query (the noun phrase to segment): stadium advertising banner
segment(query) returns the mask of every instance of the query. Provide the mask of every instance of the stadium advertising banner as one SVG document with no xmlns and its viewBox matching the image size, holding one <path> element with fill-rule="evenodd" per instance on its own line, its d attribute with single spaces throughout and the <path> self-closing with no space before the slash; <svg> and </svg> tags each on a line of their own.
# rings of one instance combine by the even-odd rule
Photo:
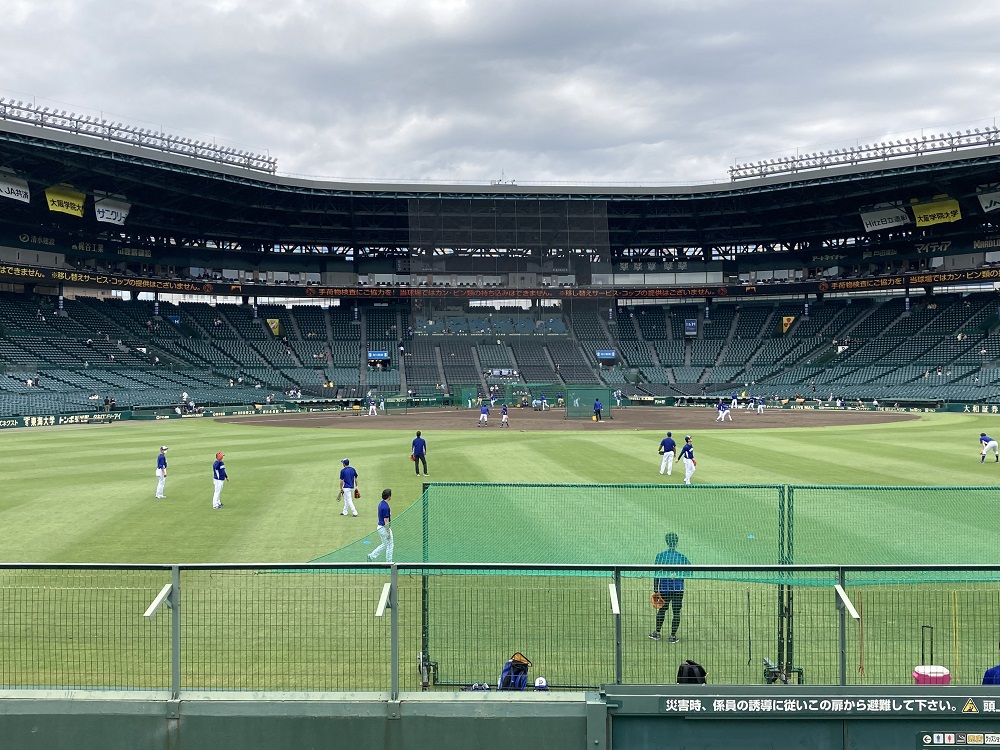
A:
<svg viewBox="0 0 1000 750">
<path fill-rule="evenodd" d="M 924 227 L 942 223 L 947 223 L 960 221 L 962 217 L 958 201 L 953 199 L 944 199 L 922 204 L 913 203 L 912 208 L 918 227 Z"/>
<path fill-rule="evenodd" d="M 779 283 L 686 287 L 606 287 L 582 289 L 551 288 L 531 289 L 506 289 L 390 287 L 384 288 L 299 286 L 220 282 L 124 276 L 109 272 L 60 270 L 17 264 L 0 264 L 0 280 L 12 283 L 25 283 L 56 286 L 62 284 L 140 292 L 186 293 L 215 296 L 256 297 L 296 297 L 385 301 L 415 298 L 470 299 L 582 299 L 615 300 L 688 298 L 764 297 L 789 294 L 813 294 L 831 291 L 905 289 L 911 286 L 957 285 L 1000 281 L 1000 268 L 984 268 L 950 272 L 905 274 L 870 278 Z M 695 327 L 691 329 L 685 320 L 685 333 L 697 331 L 697 321 L 693 318 Z"/>
<path fill-rule="evenodd" d="M 389 360 L 389 355 L 387 351 L 368 350 L 368 360 Z"/>
<path fill-rule="evenodd" d="M 903 207 L 895 206 L 887 207 L 876 207 L 876 210 L 861 212 L 861 218 L 864 226 L 865 232 L 877 231 L 911 223 L 910 217 Z"/>
<path fill-rule="evenodd" d="M 46 415 L 15 417 L 11 417 L 0 419 L 0 429 L 31 427 L 40 427 L 79 424 L 104 424 L 112 422 L 128 420 L 132 418 L 131 412 L 116 411 L 85 414 L 51 415 Z"/>
<path fill-rule="evenodd" d="M 0 197 L 4 197 L 26 203 L 30 203 L 30 190 L 27 181 L 21 179 L 7 174 L 0 173 Z"/>
<path fill-rule="evenodd" d="M 990 192 L 983 192 L 978 194 L 978 198 L 983 211 L 987 213 L 1000 210 L 1000 191 L 994 191 Z"/>
<path fill-rule="evenodd" d="M 596 350 L 595 354 L 598 360 L 617 360 L 616 350 Z"/>
<path fill-rule="evenodd" d="M 684 319 L 684 336 L 697 336 L 697 319 Z"/>
<path fill-rule="evenodd" d="M 75 191 L 70 186 L 56 185 L 45 189 L 46 199 L 50 211 L 69 214 L 82 218 L 84 213 L 85 194 Z"/>
<path fill-rule="evenodd" d="M 95 197 L 95 216 L 97 221 L 119 225 L 124 225 L 131 208 L 131 204 L 111 197 Z"/>
</svg>

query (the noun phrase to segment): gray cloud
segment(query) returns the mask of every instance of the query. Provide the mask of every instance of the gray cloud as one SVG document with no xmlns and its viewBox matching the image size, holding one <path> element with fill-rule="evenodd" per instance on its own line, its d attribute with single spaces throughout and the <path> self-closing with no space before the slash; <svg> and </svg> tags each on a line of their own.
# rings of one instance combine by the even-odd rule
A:
<svg viewBox="0 0 1000 750">
<path fill-rule="evenodd" d="M 1000 112 L 994 35 L 1000 21 L 1000 6 L 974 0 L 871 3 L 853 0 L 832 4 L 808 0 L 621 0 L 615 3 L 508 0 L 380 0 L 364 3 L 337 0 L 120 2 L 5 0 L 7 73 L 0 95 L 31 96 L 85 114 L 100 111 L 126 121 L 260 151 L 278 158 L 280 172 L 351 179 L 484 181 L 504 175 L 526 182 L 666 183 L 723 180 L 733 161 L 875 140 L 891 135 L 979 125 Z"/>
</svg>

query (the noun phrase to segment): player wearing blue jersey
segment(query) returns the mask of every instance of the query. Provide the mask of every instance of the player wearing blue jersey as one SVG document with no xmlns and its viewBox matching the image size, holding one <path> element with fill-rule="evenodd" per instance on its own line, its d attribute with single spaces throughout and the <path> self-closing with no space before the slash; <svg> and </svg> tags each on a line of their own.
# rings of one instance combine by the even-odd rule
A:
<svg viewBox="0 0 1000 750">
<path fill-rule="evenodd" d="M 657 608 L 655 630 L 649 634 L 649 638 L 656 641 L 661 640 L 661 631 L 668 607 L 672 610 L 672 615 L 669 642 L 676 643 L 678 639 L 676 634 L 681 620 L 681 611 L 684 593 L 684 579 L 680 577 L 654 578 L 654 595 L 659 594 L 661 605 Z M 676 550 L 679 539 L 676 533 L 670 532 L 665 535 L 667 549 L 659 553 L 655 559 L 655 565 L 671 566 L 684 565 L 690 565 L 689 559 L 684 555 Z"/>
<path fill-rule="evenodd" d="M 386 562 L 392 562 L 394 546 L 394 540 L 391 528 L 391 513 L 389 503 L 391 496 L 391 488 L 383 490 L 377 510 L 377 526 L 376 530 L 380 538 L 380 544 L 367 556 L 369 561 L 374 561 L 383 550 L 385 550 Z"/>
<path fill-rule="evenodd" d="M 501 421 L 500 428 L 507 427 L 509 430 L 508 413 L 508 407 L 504 402 L 501 406 Z"/>
<path fill-rule="evenodd" d="M 155 496 L 158 499 L 165 499 L 164 491 L 165 483 L 167 473 L 167 464 L 166 453 L 168 449 L 167 446 L 161 446 L 157 459 L 157 465 L 155 474 L 157 478 L 157 486 Z"/>
<path fill-rule="evenodd" d="M 988 436 L 984 433 L 981 433 L 979 440 L 982 446 L 981 459 L 981 463 L 984 463 L 986 457 L 991 450 L 993 451 L 997 462 L 1000 462 L 1000 446 L 997 441 Z"/>
<path fill-rule="evenodd" d="M 602 406 L 601 402 L 598 398 L 594 403 L 593 409 L 594 413 L 594 417 L 596 421 L 602 421 Z"/>
<path fill-rule="evenodd" d="M 488 427 L 488 418 L 490 411 L 487 405 L 483 403 L 480 408 L 480 417 L 478 422 L 477 427 Z"/>
<path fill-rule="evenodd" d="M 413 458 L 416 475 L 420 475 L 420 466 L 422 463 L 424 475 L 427 476 L 428 474 L 426 458 L 427 448 L 426 441 L 421 436 L 421 432 L 417 430 L 416 436 L 411 445 L 411 451 Z"/>
<path fill-rule="evenodd" d="M 685 443 L 680 452 L 680 456 L 685 468 L 685 474 L 684 483 L 690 485 L 692 477 L 696 469 L 696 462 L 694 457 L 692 440 L 690 436 L 685 436 Z"/>
<path fill-rule="evenodd" d="M 659 474 L 663 476 L 665 469 L 667 476 L 671 475 L 676 452 L 676 443 L 672 438 L 672 433 L 668 431 L 665 438 L 661 440 L 658 451 L 662 457 Z"/>
<path fill-rule="evenodd" d="M 223 461 L 225 453 L 221 452 L 216 453 L 216 459 L 213 464 L 213 477 L 214 491 L 212 505 L 213 509 L 220 509 L 224 506 L 221 502 L 221 493 L 225 483 L 229 478 Z"/>
<path fill-rule="evenodd" d="M 349 459 L 345 458 L 342 462 L 343 467 L 340 473 L 340 494 L 344 500 L 343 512 L 340 514 L 347 517 L 349 508 L 355 518 L 359 515 L 353 501 L 356 497 L 360 497 L 358 478 L 358 473 L 350 464 Z"/>
</svg>

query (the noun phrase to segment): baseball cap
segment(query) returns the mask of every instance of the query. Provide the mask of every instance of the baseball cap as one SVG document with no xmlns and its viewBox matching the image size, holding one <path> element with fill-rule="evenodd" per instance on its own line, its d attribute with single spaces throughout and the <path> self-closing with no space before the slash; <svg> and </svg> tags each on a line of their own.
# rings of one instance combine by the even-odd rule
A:
<svg viewBox="0 0 1000 750">
<path fill-rule="evenodd" d="M 542 677 L 537 677 L 534 683 L 535 690 L 548 690 L 548 684 L 546 678 Z"/>
<path fill-rule="evenodd" d="M 341 460 L 342 464 L 349 464 L 349 459 L 345 458 Z"/>
<path fill-rule="evenodd" d="M 685 440 L 690 440 L 691 438 L 691 436 L 690 435 L 686 435 L 685 438 Z"/>
<path fill-rule="evenodd" d="M 169 450 L 168 449 L 168 447 L 166 446 L 161 446 L 160 450 L 163 451 Z"/>
</svg>

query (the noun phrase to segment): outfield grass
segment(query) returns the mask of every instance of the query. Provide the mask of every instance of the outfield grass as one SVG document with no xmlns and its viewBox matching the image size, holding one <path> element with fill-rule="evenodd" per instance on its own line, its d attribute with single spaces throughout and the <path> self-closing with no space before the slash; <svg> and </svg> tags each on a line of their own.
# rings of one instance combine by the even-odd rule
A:
<svg viewBox="0 0 1000 750">
<path fill-rule="evenodd" d="M 224 421 L 175 421 L 0 432 L 4 487 L 0 496 L 0 561 L 145 563 L 300 562 L 318 558 L 372 533 L 379 490 L 392 486 L 396 516 L 418 497 L 422 486 L 408 459 L 411 430 L 269 428 Z M 388 620 L 371 617 L 385 573 L 255 575 L 236 571 L 184 573 L 183 595 L 184 686 L 189 689 L 386 689 L 388 678 Z M 0 671 L 0 685 L 163 688 L 169 676 L 169 614 L 144 622 L 141 612 L 169 577 L 161 571 L 44 573 L 0 571 L 0 643 L 6 656 Z M 522 649 L 554 684 L 595 684 L 613 679 L 615 636 L 605 577 L 435 575 L 430 578 L 431 656 L 439 661 L 442 679 L 458 684 L 495 679 L 500 662 Z M 1000 479 L 1000 464 L 978 464 L 978 434 L 995 430 L 994 417 L 937 413 L 915 421 L 876 426 L 695 432 L 699 482 L 882 485 L 993 485 Z M 854 621 L 847 623 L 850 684 L 904 684 L 919 658 L 920 625 L 935 626 L 937 661 L 951 666 L 959 683 L 974 684 L 995 659 L 1000 600 L 990 583 L 867 586 L 849 591 L 864 608 L 864 637 Z M 670 681 L 680 659 L 693 658 L 707 665 L 715 682 L 760 682 L 760 657 L 775 655 L 776 587 L 750 581 L 691 581 L 678 645 L 648 640 L 652 622 L 647 578 L 626 578 L 622 587 L 623 675 L 626 682 Z M 458 431 L 427 434 L 431 480 L 447 482 L 680 483 L 683 476 L 659 477 L 656 447 L 663 432 L 593 430 L 572 432 Z M 899 522 L 875 525 L 858 505 L 824 512 L 826 543 L 865 538 L 892 551 L 903 530 L 933 537 L 946 527 L 968 531 L 970 548 L 988 550 L 997 530 L 996 513 L 951 496 L 912 515 L 899 506 Z M 837 681 L 837 616 L 829 586 L 796 588 L 796 659 L 813 685 Z M 609 497 L 593 504 L 584 520 L 597 540 L 617 523 L 643 562 L 662 542 L 662 519 L 645 517 L 630 502 Z M 420 647 L 420 576 L 402 575 L 399 608 L 403 687 L 417 687 L 413 656 Z M 342 457 L 349 457 L 361 475 L 361 518 L 342 517 L 334 496 Z M 223 493 L 224 510 L 211 511 L 211 461 L 223 449 L 232 479 Z M 153 500 L 155 458 L 159 444 L 170 445 L 167 500 Z M 709 528 L 724 510 L 688 502 L 670 514 L 694 518 Z M 552 527 L 551 540 L 559 541 L 559 506 L 541 500 L 534 529 Z M 481 522 L 474 496 L 457 526 Z"/>
<path fill-rule="evenodd" d="M 173 420 L 158 422 L 133 422 L 100 427 L 48 428 L 0 432 L 4 487 L 0 496 L 0 560 L 11 562 L 292 562 L 316 559 L 371 532 L 380 489 L 392 486 L 394 511 L 397 515 L 419 496 L 423 478 L 415 477 L 408 459 L 411 431 L 264 428 L 223 421 Z M 756 483 L 904 485 L 989 485 L 1000 481 L 1000 465 L 978 464 L 978 433 L 1000 427 L 993 417 L 935 413 L 916 421 L 864 427 L 714 431 L 694 435 L 698 458 L 697 483 Z M 659 477 L 656 448 L 661 432 L 535 432 L 468 430 L 428 434 L 431 481 L 453 482 L 634 483 L 681 482 L 682 476 Z M 361 477 L 360 518 L 342 517 L 335 499 L 342 457 L 349 457 Z M 223 511 L 211 511 L 211 463 L 216 451 L 223 450 L 232 480 L 225 487 Z M 170 446 L 167 500 L 154 501 L 156 453 L 161 443 Z M 614 502 L 593 509 L 595 534 L 614 513 Z M 943 507 L 941 518 L 968 517 L 964 509 Z M 858 533 L 853 518 L 843 517 L 844 533 Z M 470 498 L 470 523 L 476 520 Z"/>
</svg>

